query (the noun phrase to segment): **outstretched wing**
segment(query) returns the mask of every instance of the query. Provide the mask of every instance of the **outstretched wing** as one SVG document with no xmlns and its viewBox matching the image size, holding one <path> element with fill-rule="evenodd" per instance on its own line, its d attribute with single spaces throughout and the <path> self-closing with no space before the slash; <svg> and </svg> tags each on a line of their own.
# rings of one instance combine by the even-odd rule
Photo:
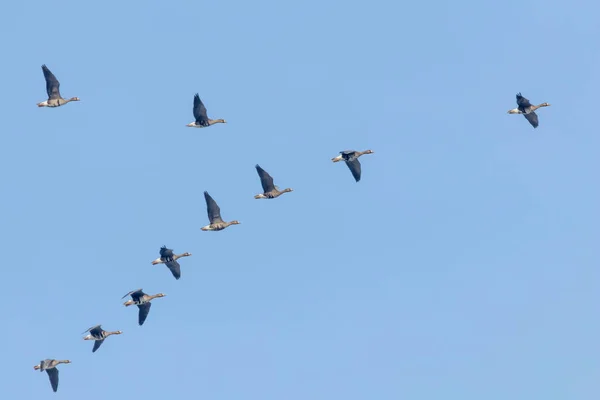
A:
<svg viewBox="0 0 600 400">
<path fill-rule="evenodd" d="M 100 346 L 101 346 L 104 341 L 104 339 L 100 339 L 102 340 L 96 340 L 94 343 L 93 349 L 92 352 L 96 352 Z"/>
<path fill-rule="evenodd" d="M 85 333 L 90 332 L 91 335 L 94 335 L 102 331 L 101 326 L 102 325 L 97 325 L 89 328 L 81 334 Z"/>
<path fill-rule="evenodd" d="M 354 150 L 344 150 L 346 151 L 341 151 L 340 153 L 344 159 L 348 159 L 355 155 L 356 151 Z"/>
<path fill-rule="evenodd" d="M 533 127 L 536 128 L 538 127 L 538 117 L 536 113 L 535 112 L 531 112 L 527 114 L 522 114 Z"/>
<path fill-rule="evenodd" d="M 269 192 L 275 189 L 273 178 L 263 169 L 257 164 L 255 167 L 257 171 L 260 178 L 262 187 L 264 192 Z"/>
<path fill-rule="evenodd" d="M 209 120 L 207 115 L 207 111 L 205 107 L 198 94 L 197 93 L 194 97 L 193 115 L 197 123 L 203 126 L 209 126 Z"/>
<path fill-rule="evenodd" d="M 350 170 L 356 182 L 360 181 L 361 177 L 361 165 L 358 159 L 353 159 L 349 161 L 345 161 L 346 164 Z"/>
<path fill-rule="evenodd" d="M 138 304 L 139 311 L 138 318 L 138 322 L 140 326 L 143 325 L 143 324 L 147 317 L 151 307 L 151 303 L 149 302 L 139 305 Z"/>
<path fill-rule="evenodd" d="M 174 255 L 173 250 L 171 249 L 166 248 L 166 246 L 162 246 L 160 250 L 160 256 L 163 261 L 168 261 L 173 259 Z"/>
<path fill-rule="evenodd" d="M 169 261 L 165 263 L 167 267 L 168 267 L 175 279 L 179 279 L 181 275 L 180 266 L 180 264 L 175 260 L 171 261 Z"/>
<path fill-rule="evenodd" d="M 126 297 L 127 296 L 131 295 L 135 300 L 136 296 L 138 298 L 144 295 L 144 294 L 142 291 L 142 289 L 136 289 L 138 290 L 131 291 L 122 297 L 122 299 Z"/>
<path fill-rule="evenodd" d="M 218 223 L 222 223 L 223 221 L 220 214 L 220 208 L 211 196 L 205 190 L 204 194 L 207 206 L 207 212 L 209 220 L 211 224 Z"/>
<path fill-rule="evenodd" d="M 46 86 L 47 92 L 49 99 L 57 99 L 61 98 L 59 90 L 60 83 L 54 75 L 46 66 L 47 65 L 42 65 L 42 68 L 46 82 Z"/>
<path fill-rule="evenodd" d="M 531 107 L 531 104 L 528 99 L 522 96 L 519 92 L 516 96 L 517 101 L 517 105 L 525 111 L 526 108 Z"/>
<path fill-rule="evenodd" d="M 59 380 L 59 372 L 57 368 L 52 368 L 48 369 L 45 370 L 48 374 L 51 385 L 54 392 L 57 392 Z"/>
</svg>

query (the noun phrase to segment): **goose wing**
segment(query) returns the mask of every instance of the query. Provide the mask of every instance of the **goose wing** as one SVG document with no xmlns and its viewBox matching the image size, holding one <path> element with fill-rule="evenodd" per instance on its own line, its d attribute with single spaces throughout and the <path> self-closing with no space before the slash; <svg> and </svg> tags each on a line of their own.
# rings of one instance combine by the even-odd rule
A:
<svg viewBox="0 0 600 400">
<path fill-rule="evenodd" d="M 361 177 L 361 165 L 358 159 L 353 159 L 349 160 L 344 161 L 350 170 L 356 182 L 360 181 Z"/>
<path fill-rule="evenodd" d="M 140 326 L 143 325 L 143 324 L 147 317 L 151 307 L 151 303 L 149 302 L 139 305 L 138 304 L 139 311 L 138 318 L 138 322 Z"/>
<path fill-rule="evenodd" d="M 198 93 L 194 97 L 193 114 L 197 124 L 204 126 L 209 126 L 209 121 L 206 108 L 200 98 Z"/>
<path fill-rule="evenodd" d="M 100 339 L 102 340 L 96 340 L 94 343 L 93 349 L 92 352 L 96 352 L 100 346 L 101 346 L 104 341 L 104 339 Z"/>
<path fill-rule="evenodd" d="M 54 392 L 57 392 L 59 380 L 59 372 L 57 368 L 49 368 L 51 369 L 46 369 L 47 374 L 48 374 L 51 385 Z"/>
<path fill-rule="evenodd" d="M 40 362 L 40 371 L 46 370 L 46 369 L 51 367 L 51 362 L 54 360 L 50 359 L 45 359 Z"/>
<path fill-rule="evenodd" d="M 255 167 L 257 171 L 260 178 L 262 187 L 264 192 L 269 192 L 275 189 L 273 178 L 263 169 L 257 164 Z"/>
<path fill-rule="evenodd" d="M 516 96 L 517 104 L 519 108 L 523 111 L 526 111 L 526 109 L 532 106 L 528 99 L 522 96 L 519 92 Z"/>
<path fill-rule="evenodd" d="M 537 128 L 539 123 L 538 122 L 538 117 L 536 113 L 534 112 L 529 112 L 531 113 L 523 114 L 522 114 L 527 120 L 534 128 Z"/>
<path fill-rule="evenodd" d="M 162 246 L 160 250 L 160 256 L 163 261 L 169 261 L 173 259 L 174 255 L 173 250 L 171 249 L 166 248 L 166 246 Z"/>
<path fill-rule="evenodd" d="M 220 208 L 211 196 L 205 190 L 204 194 L 207 206 L 207 212 L 209 220 L 211 224 L 224 222 L 221 217 L 220 212 Z"/>
<path fill-rule="evenodd" d="M 341 151 L 340 153 L 342 156 L 344 160 L 346 160 L 350 159 L 356 155 L 354 154 L 358 153 L 354 150 L 344 150 L 346 151 Z"/>
<path fill-rule="evenodd" d="M 97 325 L 90 328 L 89 328 L 81 334 L 85 333 L 90 332 L 91 336 L 95 336 L 102 332 L 101 325 Z"/>
<path fill-rule="evenodd" d="M 46 86 L 47 92 L 49 99 L 57 99 L 61 98 L 59 90 L 60 83 L 54 75 L 46 66 L 47 65 L 42 65 L 42 68 L 46 82 Z"/>
<path fill-rule="evenodd" d="M 167 267 L 168 267 L 172 274 L 177 280 L 179 279 L 181 275 L 180 265 L 177 260 L 173 260 L 165 263 Z"/>
<path fill-rule="evenodd" d="M 141 290 L 143 289 L 136 289 L 138 290 L 131 291 L 122 297 L 122 299 L 130 295 L 132 296 L 133 300 L 136 300 L 145 295 L 145 293 Z"/>
</svg>

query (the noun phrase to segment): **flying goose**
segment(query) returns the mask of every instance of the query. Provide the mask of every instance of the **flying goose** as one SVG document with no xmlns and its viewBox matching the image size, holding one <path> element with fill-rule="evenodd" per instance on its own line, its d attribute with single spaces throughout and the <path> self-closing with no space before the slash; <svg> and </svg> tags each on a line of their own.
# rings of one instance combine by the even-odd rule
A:
<svg viewBox="0 0 600 400">
<path fill-rule="evenodd" d="M 122 334 L 122 331 L 114 331 L 112 332 L 108 331 L 104 331 L 101 327 L 101 325 L 97 325 L 90 328 L 83 333 L 89 332 L 91 333 L 83 338 L 85 340 L 93 340 L 95 341 L 92 352 L 96 352 L 106 338 L 111 335 L 117 335 Z"/>
<path fill-rule="evenodd" d="M 264 193 L 258 194 L 253 197 L 256 199 L 272 199 L 278 197 L 284 193 L 293 191 L 294 189 L 288 188 L 281 190 L 276 186 L 274 184 L 273 178 L 263 169 L 257 164 L 255 167 L 257 171 L 261 181 L 262 188 Z"/>
<path fill-rule="evenodd" d="M 58 107 L 72 101 L 80 101 L 79 97 L 74 97 L 67 99 L 62 98 L 59 91 L 60 83 L 54 75 L 46 66 L 47 65 L 42 65 L 42 68 L 46 82 L 46 88 L 48 96 L 48 100 L 41 102 L 36 105 L 39 107 Z"/>
<path fill-rule="evenodd" d="M 194 97 L 193 113 L 195 121 L 185 125 L 189 127 L 201 128 L 208 127 L 216 123 L 226 123 L 225 119 L 217 119 L 215 120 L 208 118 L 206 109 L 198 94 L 197 93 Z"/>
<path fill-rule="evenodd" d="M 60 364 L 67 364 L 72 362 L 69 360 L 64 360 L 46 359 L 41 361 L 39 365 L 34 366 L 34 370 L 46 371 L 48 375 L 53 391 L 57 392 L 59 380 L 59 372 L 56 367 Z"/>
<path fill-rule="evenodd" d="M 518 107 L 508 111 L 509 114 L 522 114 L 533 127 L 537 128 L 539 124 L 538 121 L 538 117 L 535 112 L 538 108 L 550 106 L 550 103 L 542 103 L 538 105 L 532 105 L 529 100 L 522 96 L 519 92 L 516 97 Z"/>
<path fill-rule="evenodd" d="M 127 307 L 133 305 L 137 305 L 139 309 L 138 320 L 139 325 L 142 326 L 147 317 L 150 310 L 151 305 L 150 301 L 156 298 L 163 297 L 166 295 L 162 293 L 160 293 L 153 295 L 144 294 L 143 289 L 138 289 L 128 293 L 121 298 L 124 298 L 129 295 L 131 295 L 132 299 L 125 302 L 124 305 Z"/>
<path fill-rule="evenodd" d="M 364 154 L 370 154 L 375 153 L 371 150 L 359 151 L 349 150 L 341 151 L 339 156 L 332 158 L 333 162 L 345 161 L 346 164 L 350 170 L 356 182 L 360 181 L 361 177 L 361 165 L 358 158 Z"/>
<path fill-rule="evenodd" d="M 152 265 L 163 263 L 167 266 L 175 278 L 175 279 L 179 279 L 181 275 L 180 265 L 177 261 L 178 258 L 190 256 L 193 254 L 187 252 L 179 255 L 174 255 L 173 250 L 169 249 L 165 246 L 162 246 L 160 250 L 160 257 L 153 261 L 152 260 Z"/>
<path fill-rule="evenodd" d="M 224 229 L 231 225 L 240 224 L 240 221 L 235 220 L 228 222 L 224 222 L 221 217 L 220 212 L 220 208 L 211 196 L 205 190 L 204 195 L 207 206 L 207 212 L 210 224 L 205 226 L 200 229 L 206 231 L 219 231 Z"/>
</svg>

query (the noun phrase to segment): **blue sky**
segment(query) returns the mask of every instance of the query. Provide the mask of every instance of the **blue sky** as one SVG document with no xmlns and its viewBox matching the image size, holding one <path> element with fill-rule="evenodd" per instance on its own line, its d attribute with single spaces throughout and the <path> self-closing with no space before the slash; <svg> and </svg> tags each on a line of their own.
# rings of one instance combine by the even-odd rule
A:
<svg viewBox="0 0 600 400">
<path fill-rule="evenodd" d="M 137 397 L 152 399 L 190 397 L 217 400 L 414 399 L 418 400 L 597 399 L 600 390 L 599 255 L 598 129 L 593 128 L 600 62 L 596 2 L 443 2 L 239 1 L 138 3 L 109 1 L 10 2 L 0 14 L 0 32 L 3 38 L 3 155 L 0 159 L 4 190 L 0 238 L 5 248 L 0 371 L 3 398 L 99 399 Z M 46 64 L 61 82 L 61 95 L 82 100 L 56 109 L 35 107 L 46 95 L 41 65 Z M 121 295 L 140 287 L 150 294 L 162 292 L 143 327 L 137 326 L 137 308 L 123 308 Z M 208 223 L 202 191 L 206 190 L 219 202 L 224 220 L 239 219 L 241 224 L 216 233 L 199 230 Z M 553 106 L 539 111 L 540 127 L 534 130 L 521 115 L 508 115 L 518 91 L 535 103 L 548 102 Z M 258 162 L 281 186 L 295 190 L 273 201 L 252 199 L 261 189 L 254 165 Z M 183 278 L 176 282 L 164 265 L 151 266 L 161 245 L 194 255 L 181 261 Z M 362 158 L 363 179 L 356 184 L 347 168 L 330 160 L 342 149 L 375 150 Z M 53 395 L 47 377 L 31 368 L 43 358 L 68 358 L 74 363 L 60 367 L 60 391 Z M 211 116 L 229 122 L 206 129 L 190 129 L 194 93 L 199 92 Z M 123 335 L 108 338 L 96 354 L 80 332 L 100 322 L 106 330 L 123 330 Z"/>
</svg>

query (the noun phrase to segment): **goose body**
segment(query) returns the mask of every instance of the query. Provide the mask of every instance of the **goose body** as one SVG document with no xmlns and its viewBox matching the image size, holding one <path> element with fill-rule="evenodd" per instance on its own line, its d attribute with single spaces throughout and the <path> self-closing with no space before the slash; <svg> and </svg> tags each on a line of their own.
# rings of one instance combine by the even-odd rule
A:
<svg viewBox="0 0 600 400">
<path fill-rule="evenodd" d="M 41 361 L 38 365 L 34 366 L 34 370 L 40 370 L 40 372 L 46 371 L 49 377 L 50 382 L 52 388 L 54 392 L 57 392 L 59 380 L 59 372 L 56 367 L 60 364 L 67 364 L 72 362 L 69 360 L 46 359 Z"/>
<path fill-rule="evenodd" d="M 261 181 L 261 184 L 263 189 L 263 193 L 254 196 L 255 199 L 271 199 L 276 198 L 285 193 L 294 191 L 290 188 L 288 188 L 281 190 L 276 186 L 274 184 L 273 178 L 263 169 L 257 164 L 255 166 Z"/>
<path fill-rule="evenodd" d="M 540 108 L 550 106 L 550 103 L 542 103 L 538 105 L 532 105 L 527 98 L 523 97 L 520 92 L 516 95 L 516 99 L 518 107 L 508 111 L 509 114 L 522 114 L 529 123 L 535 128 L 537 128 L 539 124 L 538 117 L 535 111 Z"/>
<path fill-rule="evenodd" d="M 240 224 L 240 222 L 236 220 L 231 221 L 227 222 L 223 221 L 220 214 L 220 208 L 211 196 L 205 190 L 204 195 L 207 206 L 207 212 L 210 224 L 205 226 L 200 229 L 206 231 L 219 231 L 225 229 L 231 225 Z"/>
<path fill-rule="evenodd" d="M 179 279 L 181 275 L 180 265 L 177 260 L 183 257 L 191 256 L 192 254 L 187 252 L 182 254 L 176 255 L 174 254 L 172 249 L 168 249 L 166 246 L 162 246 L 160 250 L 160 257 L 153 261 L 152 262 L 153 265 L 164 263 L 168 267 L 175 279 Z"/>
<path fill-rule="evenodd" d="M 79 97 L 73 97 L 69 99 L 62 98 L 59 91 L 60 86 L 59 82 L 52 72 L 45 66 L 47 65 L 42 65 L 42 68 L 46 83 L 46 87 L 48 98 L 47 100 L 42 102 L 38 103 L 38 107 L 58 107 L 72 101 L 80 101 Z"/>
<path fill-rule="evenodd" d="M 344 161 L 350 170 L 356 182 L 359 182 L 361 178 L 361 165 L 358 159 L 361 156 L 365 154 L 370 154 L 375 153 L 371 150 L 360 151 L 348 150 L 344 150 L 346 151 L 341 151 L 339 156 L 332 158 L 332 161 L 335 162 Z"/>
<path fill-rule="evenodd" d="M 194 95 L 193 113 L 195 121 L 185 125 L 189 127 L 200 128 L 205 128 L 217 123 L 226 123 L 225 119 L 211 119 L 207 116 L 207 112 L 206 108 L 200 98 L 198 94 Z"/>
<path fill-rule="evenodd" d="M 89 334 L 82 339 L 87 340 L 91 340 L 95 341 L 92 352 L 96 352 L 103 342 L 108 336 L 122 334 L 122 331 L 106 331 L 101 328 L 101 325 L 97 325 L 90 328 L 83 333 L 89 332 Z"/>
<path fill-rule="evenodd" d="M 129 295 L 133 298 L 125 302 L 124 305 L 127 307 L 132 305 L 136 305 L 139 309 L 138 318 L 138 322 L 140 326 L 144 323 L 147 317 L 150 310 L 151 305 L 150 301 L 155 298 L 164 297 L 166 294 L 160 293 L 153 295 L 149 295 L 144 293 L 141 288 L 128 293 L 121 298 L 123 298 Z"/>
</svg>

